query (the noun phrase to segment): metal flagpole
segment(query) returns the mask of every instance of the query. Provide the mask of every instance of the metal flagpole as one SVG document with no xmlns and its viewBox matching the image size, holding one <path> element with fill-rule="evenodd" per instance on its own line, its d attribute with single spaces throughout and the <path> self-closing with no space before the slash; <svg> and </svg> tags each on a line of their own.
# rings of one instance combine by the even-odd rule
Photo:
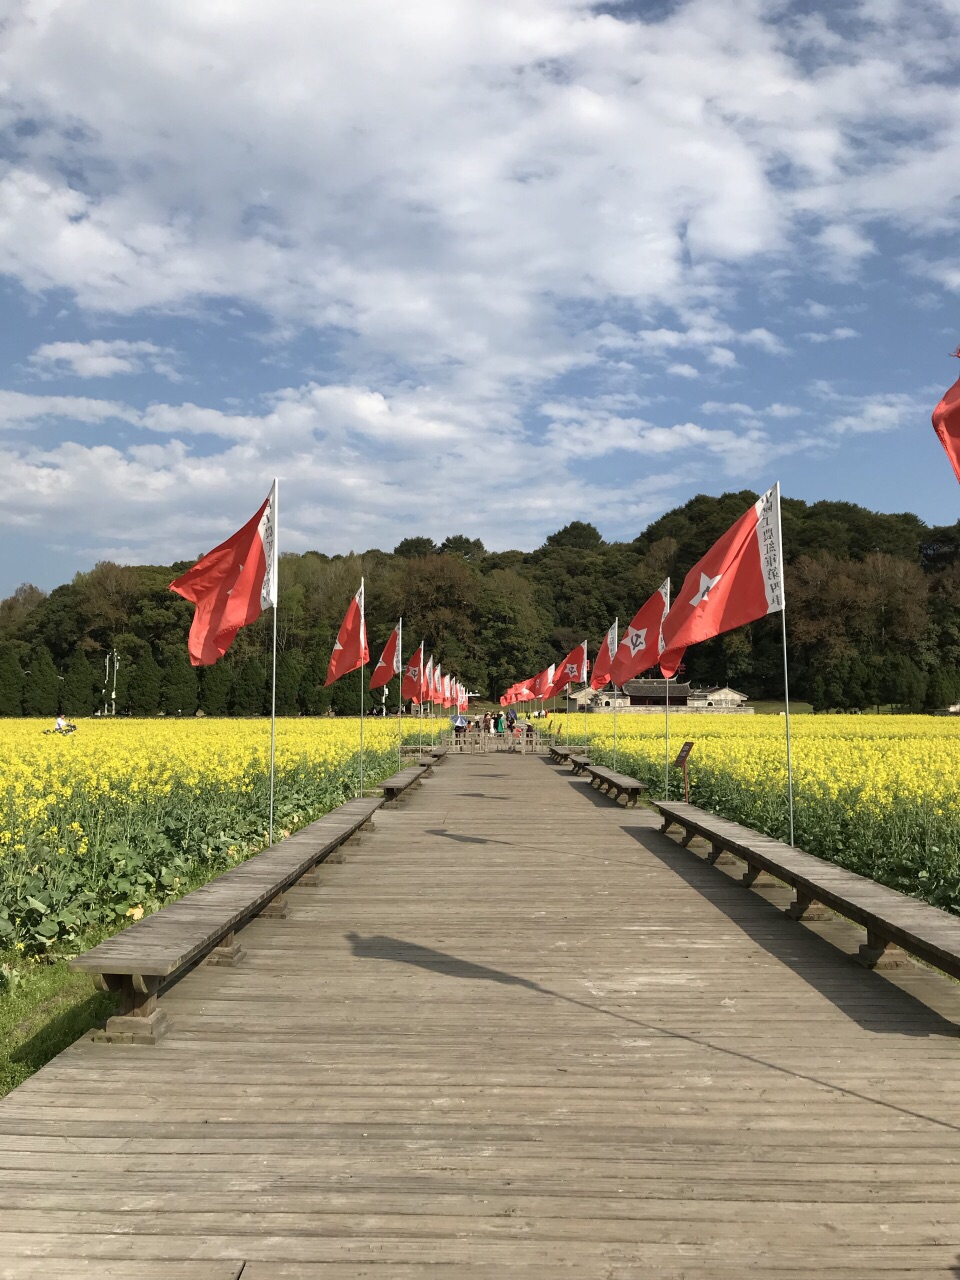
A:
<svg viewBox="0 0 960 1280">
<path fill-rule="evenodd" d="M 360 762 L 359 795 L 362 799 L 364 792 L 364 715 L 365 693 L 364 686 L 365 672 L 364 653 L 366 646 L 364 584 L 364 579 L 362 576 L 360 590 L 360 630 L 361 654 L 360 677 Z"/>
<path fill-rule="evenodd" d="M 665 773 L 664 796 L 665 800 L 669 800 L 669 769 L 670 765 L 669 756 L 669 702 L 670 680 L 666 677 L 665 727 Z M 667 585 L 667 595 L 664 613 L 669 612 L 671 588 L 669 576 L 666 581 Z M 661 639 L 662 637 L 662 623 L 661 625 Z"/>
<path fill-rule="evenodd" d="M 397 657 L 400 670 L 400 689 L 398 693 L 398 711 L 397 715 L 398 735 L 397 739 L 398 755 L 398 771 L 402 766 L 402 709 L 403 705 L 402 686 L 404 669 L 402 655 L 402 616 L 398 623 Z"/>
<path fill-rule="evenodd" d="M 616 772 L 617 764 L 617 703 L 618 701 L 616 684 L 611 681 L 613 692 L 613 768 Z M 619 644 L 619 619 L 617 615 L 614 625 L 614 635 L 617 642 L 614 647 L 614 658 Z"/>
<path fill-rule="evenodd" d="M 584 641 L 584 663 L 583 667 L 584 685 L 584 746 L 587 750 L 588 738 L 587 717 L 588 713 L 587 709 L 588 697 L 587 691 L 588 687 L 587 674 L 587 643 Z"/>
<path fill-rule="evenodd" d="M 277 656 L 277 604 L 273 608 L 273 648 L 272 671 L 271 706 L 270 777 L 269 820 L 269 843 L 272 847 L 274 837 L 275 762 L 276 718 L 276 678 Z"/>
<path fill-rule="evenodd" d="M 780 485 L 778 480 L 776 487 L 778 562 L 780 576 L 782 633 L 784 677 L 786 738 L 789 824 L 789 845 L 794 845 L 794 794 L 793 787 L 791 730 L 788 667 L 785 597 L 785 584 L 783 578 L 783 559 L 780 496 Z"/>
<path fill-rule="evenodd" d="M 271 553 L 271 562 L 268 567 L 273 579 L 271 585 L 274 597 L 273 610 L 272 641 L 271 722 L 270 757 L 269 834 L 269 846 L 274 843 L 275 772 L 277 643 L 278 583 L 276 579 L 278 568 L 277 540 L 278 536 L 278 481 L 275 477 L 273 484 L 272 499 L 272 511 L 274 538 L 274 544 Z"/>
<path fill-rule="evenodd" d="M 419 680 L 420 682 L 418 691 L 419 695 L 419 740 L 418 753 L 422 755 L 423 739 L 423 688 L 424 666 L 424 642 L 422 642 L 420 647 Z"/>
</svg>

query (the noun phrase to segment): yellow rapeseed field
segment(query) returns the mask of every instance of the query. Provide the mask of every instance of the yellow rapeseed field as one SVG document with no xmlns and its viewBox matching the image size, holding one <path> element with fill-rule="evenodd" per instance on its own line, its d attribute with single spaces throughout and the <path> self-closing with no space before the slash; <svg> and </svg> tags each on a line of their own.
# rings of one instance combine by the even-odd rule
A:
<svg viewBox="0 0 960 1280">
<path fill-rule="evenodd" d="M 919 716 L 801 716 L 792 717 L 796 845 L 956 911 L 960 907 L 960 719 Z M 783 716 L 675 715 L 670 715 L 671 759 L 686 739 L 695 742 L 688 764 L 692 802 L 783 839 L 787 834 L 785 724 Z M 628 714 L 617 716 L 617 767 L 650 783 L 653 796 L 664 794 L 664 716 Z M 614 725 L 611 713 L 587 716 L 586 730 L 598 757 L 611 764 L 614 752 Z M 571 740 L 584 737 L 584 716 L 554 717 Z M 671 795 L 682 799 L 682 774 L 671 771 Z"/>
<path fill-rule="evenodd" d="M 45 724 L 30 720 L 0 720 L 0 947 L 36 951 L 76 938 L 90 927 L 108 928 L 127 915 L 136 918 L 233 863 L 264 844 L 268 811 L 269 720 L 85 720 L 70 737 L 44 733 Z M 277 726 L 276 829 L 280 833 L 311 820 L 358 792 L 359 782 L 359 719 L 279 719 Z M 369 718 L 365 723 L 366 785 L 397 769 L 397 721 Z"/>
</svg>

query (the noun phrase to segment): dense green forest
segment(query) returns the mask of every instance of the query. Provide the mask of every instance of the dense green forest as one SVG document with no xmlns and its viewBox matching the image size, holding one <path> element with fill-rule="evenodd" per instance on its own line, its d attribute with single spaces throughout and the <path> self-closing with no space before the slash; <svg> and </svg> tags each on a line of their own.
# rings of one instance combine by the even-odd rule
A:
<svg viewBox="0 0 960 1280">
<path fill-rule="evenodd" d="M 616 615 L 622 627 L 668 573 L 675 583 L 758 495 L 744 490 L 714 498 L 701 495 L 661 517 L 631 542 L 605 542 L 593 525 L 574 521 L 533 551 L 487 552 L 482 543 L 457 534 L 438 545 L 426 537 L 408 537 L 392 550 L 331 557 L 315 551 L 280 558 L 278 712 L 286 714 L 359 711 L 359 677 L 347 677 L 328 691 L 323 686 L 332 643 L 347 604 L 364 574 L 369 638 L 374 663 L 399 614 L 404 618 L 405 657 L 423 638 L 446 669 L 460 676 L 471 690 L 495 698 L 510 684 L 556 660 L 586 636 L 592 651 Z M 822 710 L 894 705 L 911 710 L 940 708 L 960 698 L 960 526 L 929 528 L 913 514 L 877 514 L 849 503 L 782 501 L 792 693 Z M 193 607 L 169 591 L 168 584 L 192 562 L 161 566 L 123 566 L 104 561 L 47 594 L 27 583 L 0 604 L 0 715 L 91 714 L 102 701 L 105 654 L 114 648 L 119 655 L 117 711 L 138 714 L 258 714 L 268 709 L 270 614 L 240 634 L 224 661 L 197 672 L 189 666 L 185 645 Z M 698 684 L 729 683 L 756 699 L 782 697 L 781 623 L 777 615 L 687 651 L 684 677 Z M 397 681 L 388 690 L 388 706 L 397 707 Z"/>
</svg>

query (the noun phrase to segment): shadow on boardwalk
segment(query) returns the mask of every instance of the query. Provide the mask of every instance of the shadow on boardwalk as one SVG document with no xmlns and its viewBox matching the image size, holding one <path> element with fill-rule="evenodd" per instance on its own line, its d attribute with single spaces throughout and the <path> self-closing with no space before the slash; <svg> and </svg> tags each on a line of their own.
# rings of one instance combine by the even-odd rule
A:
<svg viewBox="0 0 960 1280">
<path fill-rule="evenodd" d="M 748 891 L 734 879 L 652 827 L 629 826 L 629 821 L 618 823 L 621 830 L 713 906 L 763 950 L 790 969 L 846 1016 L 864 1029 L 881 1035 L 940 1036 L 956 1039 L 958 1025 L 878 974 L 869 972 L 844 955 L 830 940 L 783 916 L 782 910 L 758 893 Z M 565 780 L 596 807 L 612 811 L 610 799 L 591 786 L 588 780 L 565 775 Z M 627 819 L 628 810 L 620 809 L 620 815 Z"/>
<path fill-rule="evenodd" d="M 427 829 L 426 834 L 442 837 L 458 843 L 482 845 L 491 844 L 508 845 L 508 841 L 491 838 L 462 835 L 443 828 L 439 829 Z"/>
<path fill-rule="evenodd" d="M 662 1025 L 653 1024 L 556 991 L 521 976 L 472 962 L 457 956 L 387 935 L 362 936 L 353 931 L 345 935 L 355 957 L 409 965 L 454 979 L 484 981 L 526 989 L 540 996 L 561 1001 L 600 1016 L 631 1025 L 653 1035 L 681 1041 L 699 1048 L 767 1069 L 780 1075 L 828 1088 L 841 1095 L 861 1100 L 892 1112 L 960 1133 L 960 1125 L 912 1109 L 809 1073 L 794 1070 L 748 1053 L 723 1046 L 689 1033 L 674 1031 Z"/>
<path fill-rule="evenodd" d="M 919 1036 L 943 1036 L 956 1039 L 957 1025 L 877 973 L 866 970 L 828 940 L 807 927 L 785 917 L 781 908 L 684 848 L 654 829 L 625 826 L 620 829 L 705 899 L 756 944 L 806 982 L 847 1017 L 871 1033 Z M 853 927 L 836 920 L 842 928 Z"/>
</svg>

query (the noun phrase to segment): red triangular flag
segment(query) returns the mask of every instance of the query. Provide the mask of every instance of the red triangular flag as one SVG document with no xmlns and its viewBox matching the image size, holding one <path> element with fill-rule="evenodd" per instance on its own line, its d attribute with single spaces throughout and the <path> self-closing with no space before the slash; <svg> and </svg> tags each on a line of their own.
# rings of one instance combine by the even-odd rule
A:
<svg viewBox="0 0 960 1280">
<path fill-rule="evenodd" d="M 587 653 L 587 642 L 584 641 L 567 655 L 563 662 L 557 666 L 556 673 L 549 696 L 555 695 L 572 682 L 577 683 L 586 683 L 588 670 Z"/>
<path fill-rule="evenodd" d="M 662 674 L 670 679 L 676 672 L 685 648 L 783 609 L 783 585 L 780 538 L 779 483 L 761 497 L 713 546 L 688 574 L 663 624 L 663 650 L 659 661 Z"/>
<path fill-rule="evenodd" d="M 662 628 L 667 611 L 669 598 L 669 579 L 667 579 L 636 613 L 618 647 L 612 664 L 611 677 L 614 685 L 621 687 L 630 679 L 658 663 Z"/>
<path fill-rule="evenodd" d="M 235 534 L 199 560 L 188 572 L 170 584 L 170 589 L 197 605 L 187 641 L 192 666 L 212 665 L 227 652 L 240 628 L 254 622 L 264 608 L 277 605 L 277 549 L 276 524 L 277 484 L 275 480 L 270 494 L 256 514 Z"/>
<path fill-rule="evenodd" d="M 610 679 L 612 666 L 618 645 L 618 620 L 617 618 L 608 631 L 598 650 L 590 680 L 590 687 L 595 690 L 601 689 Z"/>
<path fill-rule="evenodd" d="M 932 418 L 934 428 L 950 461 L 958 481 L 960 481 L 960 379 L 945 394 L 934 411 Z"/>
<path fill-rule="evenodd" d="M 398 623 L 387 642 L 380 659 L 371 677 L 369 687 L 371 691 L 387 684 L 397 674 L 401 671 L 400 638 L 400 624 Z"/>
<path fill-rule="evenodd" d="M 328 686 L 342 676 L 359 668 L 369 660 L 364 614 L 364 589 L 362 580 L 360 589 L 349 605 L 335 642 L 328 669 L 325 685 Z"/>
</svg>

